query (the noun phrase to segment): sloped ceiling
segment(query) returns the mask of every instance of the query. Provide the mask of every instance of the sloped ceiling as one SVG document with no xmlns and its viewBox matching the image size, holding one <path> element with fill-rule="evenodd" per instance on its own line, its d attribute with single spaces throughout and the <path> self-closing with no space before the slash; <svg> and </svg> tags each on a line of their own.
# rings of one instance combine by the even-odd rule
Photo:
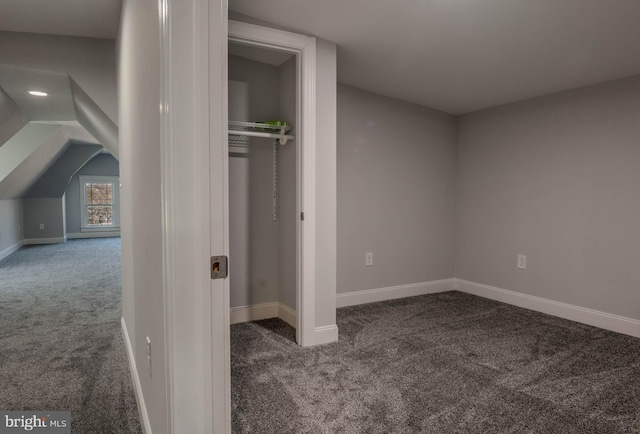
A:
<svg viewBox="0 0 640 434">
<path fill-rule="evenodd" d="M 20 108 L 0 86 L 0 146 L 1 146 L 23 127 L 28 123 L 28 117 Z"/>
<path fill-rule="evenodd" d="M 43 123 L 33 122 L 28 124 L 23 128 L 0 148 L 0 200 L 19 198 L 24 196 L 27 192 L 68 148 L 72 143 L 88 143 L 95 140 L 76 122 L 68 122 L 63 125 L 56 123 Z"/>
<path fill-rule="evenodd" d="M 0 108 L 0 199 L 18 198 L 24 195 L 72 145 L 92 147 L 103 145 L 117 158 L 118 152 L 117 109 L 115 71 L 115 44 L 120 20 L 121 0 L 4 0 L 0 9 Z M 48 92 L 47 97 L 37 97 L 29 94 L 30 89 Z"/>
<path fill-rule="evenodd" d="M 71 141 L 64 127 L 59 125 L 46 125 L 33 123 L 26 126 L 0 148 L 0 200 L 18 198 L 23 196 L 28 190 L 64 151 Z"/>
<path fill-rule="evenodd" d="M 48 34 L 77 36 L 112 39 L 116 38 L 118 29 L 121 5 L 121 0 L 3 0 L 0 18 L 0 29 L 10 31 Z"/>
<path fill-rule="evenodd" d="M 31 68 L 16 67 L 0 64 L 0 86 L 28 117 L 32 121 L 67 121 L 76 120 L 76 116 L 68 74 Z M 49 95 L 45 97 L 39 97 L 28 94 L 32 90 L 46 91 Z"/>
<path fill-rule="evenodd" d="M 77 83 L 66 74 L 29 68 L 18 68 L 0 64 L 0 100 L 2 104 L 0 114 L 0 135 L 4 135 L 4 141 L 0 145 L 0 199 L 10 199 L 24 196 L 27 191 L 51 166 L 71 142 L 103 146 L 117 158 L 118 152 L 117 127 Z M 44 90 L 49 94 L 43 97 L 33 96 L 28 93 L 29 90 Z"/>
<path fill-rule="evenodd" d="M 456 114 L 468 112 L 560 91 L 640 74 L 638 43 L 640 39 L 640 0 L 416 0 L 412 1 L 366 0 L 333 0 L 311 1 L 289 0 L 229 0 L 230 11 L 265 22 L 335 42 L 338 46 L 338 81 L 363 89 Z"/>
</svg>

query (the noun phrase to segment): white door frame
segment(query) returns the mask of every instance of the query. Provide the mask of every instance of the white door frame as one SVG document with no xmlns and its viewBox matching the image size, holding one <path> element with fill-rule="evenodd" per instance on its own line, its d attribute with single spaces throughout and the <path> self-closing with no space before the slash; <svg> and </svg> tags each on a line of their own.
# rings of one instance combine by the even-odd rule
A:
<svg viewBox="0 0 640 434">
<path fill-rule="evenodd" d="M 298 216 L 304 213 L 304 221 L 297 217 L 296 234 L 296 303 L 297 323 L 296 338 L 299 345 L 308 346 L 315 344 L 315 318 L 316 208 L 316 52 L 316 38 L 231 20 L 228 23 L 228 37 L 231 42 L 288 52 L 296 55 L 297 62 L 296 123 L 297 164 L 296 171 L 296 199 Z"/>
<path fill-rule="evenodd" d="M 209 257 L 215 255 L 228 255 L 227 146 L 227 0 L 158 0 L 160 27 L 161 75 L 161 98 L 160 102 L 162 207 L 163 289 L 165 320 L 166 409 L 168 433 L 225 434 L 231 432 L 230 387 L 229 297 L 228 280 L 211 280 Z"/>
</svg>

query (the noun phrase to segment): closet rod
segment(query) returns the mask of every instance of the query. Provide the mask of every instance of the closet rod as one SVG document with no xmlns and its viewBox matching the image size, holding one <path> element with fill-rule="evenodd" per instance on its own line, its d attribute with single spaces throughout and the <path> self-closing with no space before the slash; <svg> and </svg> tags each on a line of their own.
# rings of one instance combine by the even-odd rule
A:
<svg viewBox="0 0 640 434">
<path fill-rule="evenodd" d="M 266 122 L 255 122 L 237 121 L 229 120 L 228 125 L 229 135 L 254 137 L 271 138 L 279 140 L 281 145 L 285 145 L 287 141 L 295 139 L 295 136 L 286 134 L 292 128 L 284 122 L 277 121 L 277 124 Z"/>
<path fill-rule="evenodd" d="M 229 135 L 243 136 L 258 137 L 267 138 L 280 139 L 280 142 L 283 146 L 289 140 L 295 139 L 295 136 L 286 134 L 279 134 L 263 132 L 251 131 L 247 131 L 229 130 Z"/>
</svg>

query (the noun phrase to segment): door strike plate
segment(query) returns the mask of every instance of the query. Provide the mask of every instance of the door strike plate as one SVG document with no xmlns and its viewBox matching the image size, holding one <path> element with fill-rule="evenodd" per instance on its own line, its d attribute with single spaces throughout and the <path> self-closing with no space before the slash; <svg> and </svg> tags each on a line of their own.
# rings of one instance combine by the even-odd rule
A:
<svg viewBox="0 0 640 434">
<path fill-rule="evenodd" d="M 211 256 L 211 279 L 217 279 L 226 278 L 228 274 L 228 260 L 227 256 Z"/>
</svg>

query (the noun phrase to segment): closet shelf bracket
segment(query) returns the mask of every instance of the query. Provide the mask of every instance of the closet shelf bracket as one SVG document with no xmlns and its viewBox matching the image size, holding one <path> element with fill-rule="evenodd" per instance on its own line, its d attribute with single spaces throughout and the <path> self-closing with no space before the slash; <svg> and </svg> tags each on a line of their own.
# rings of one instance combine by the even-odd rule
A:
<svg viewBox="0 0 640 434">
<path fill-rule="evenodd" d="M 290 140 L 296 139 L 294 135 L 286 134 L 291 130 L 291 126 L 287 125 L 275 125 L 264 123 L 229 121 L 228 131 L 231 136 L 259 137 L 264 138 L 270 138 L 278 140 L 281 145 L 285 145 Z"/>
</svg>

